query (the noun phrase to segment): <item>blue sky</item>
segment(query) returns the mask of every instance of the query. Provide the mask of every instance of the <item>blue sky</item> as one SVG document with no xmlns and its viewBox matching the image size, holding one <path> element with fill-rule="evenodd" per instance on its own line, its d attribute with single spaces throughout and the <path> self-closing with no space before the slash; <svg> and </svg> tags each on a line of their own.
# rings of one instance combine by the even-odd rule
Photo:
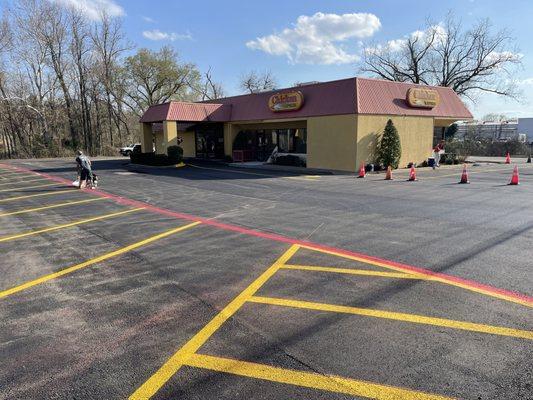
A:
<svg viewBox="0 0 533 400">
<path fill-rule="evenodd" d="M 195 62 L 202 71 L 211 67 L 216 80 L 222 83 L 228 95 L 239 93 L 238 82 L 240 76 L 250 70 L 270 70 L 275 75 L 280 86 L 289 86 L 298 81 L 323 81 L 353 76 L 358 73 L 355 61 L 363 46 L 398 39 L 424 27 L 428 18 L 438 24 L 451 9 L 468 27 L 481 18 L 489 17 L 495 29 L 506 28 L 510 30 L 522 55 L 523 69 L 515 76 L 525 94 L 523 103 L 507 101 L 492 95 L 483 95 L 476 105 L 468 104 L 477 117 L 490 112 L 506 113 L 510 116 L 533 116 L 533 41 L 531 35 L 533 4 L 530 0 L 491 0 L 413 1 L 289 0 L 246 1 L 224 0 L 167 1 L 163 0 L 138 1 L 114 0 L 55 0 L 64 3 L 105 4 L 118 14 L 122 14 L 127 37 L 138 46 L 156 49 L 166 44 L 175 47 L 184 61 Z M 352 21 L 358 28 L 340 26 L 338 32 L 330 32 L 332 40 L 327 39 L 311 43 L 311 47 L 301 48 L 301 54 L 283 52 L 283 40 L 298 40 L 297 27 L 305 29 L 307 24 L 314 24 L 318 12 L 325 14 L 364 14 L 363 20 Z M 338 62 L 332 64 L 324 64 L 320 54 L 327 54 Z M 261 42 L 256 38 L 266 38 Z"/>
</svg>

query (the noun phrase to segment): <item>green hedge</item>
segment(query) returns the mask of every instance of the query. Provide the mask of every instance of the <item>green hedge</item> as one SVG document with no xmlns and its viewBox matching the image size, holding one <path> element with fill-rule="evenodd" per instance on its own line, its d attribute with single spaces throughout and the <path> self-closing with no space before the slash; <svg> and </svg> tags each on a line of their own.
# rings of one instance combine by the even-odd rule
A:
<svg viewBox="0 0 533 400">
<path fill-rule="evenodd" d="M 274 164 L 278 165 L 289 166 L 293 166 L 304 167 L 306 166 L 306 162 L 304 160 L 297 156 L 291 155 L 283 155 L 281 156 L 277 156 L 274 161 Z"/>
<path fill-rule="evenodd" d="M 130 158 L 131 162 L 137 164 L 153 166 L 164 166 L 175 165 L 176 163 L 175 161 L 170 159 L 167 155 L 163 154 L 147 153 L 131 153 Z"/>
<path fill-rule="evenodd" d="M 144 165 L 157 166 L 168 166 L 178 164 L 183 161 L 183 149 L 178 146 L 169 146 L 167 150 L 168 155 L 162 154 L 149 153 L 145 153 L 135 152 L 130 154 L 130 159 L 132 163 Z"/>
<path fill-rule="evenodd" d="M 173 146 L 169 146 L 167 149 L 167 154 L 169 159 L 175 164 L 177 164 L 183 161 L 183 150 L 180 146 L 174 145 Z"/>
</svg>

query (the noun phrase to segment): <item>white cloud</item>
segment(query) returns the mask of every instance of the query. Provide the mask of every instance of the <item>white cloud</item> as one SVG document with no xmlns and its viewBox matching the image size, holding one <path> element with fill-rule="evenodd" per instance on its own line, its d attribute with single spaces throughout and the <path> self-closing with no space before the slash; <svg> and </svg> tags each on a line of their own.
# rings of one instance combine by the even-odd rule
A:
<svg viewBox="0 0 533 400">
<path fill-rule="evenodd" d="M 399 51 L 403 49 L 407 41 L 406 39 L 394 39 L 396 40 L 391 40 L 387 42 L 387 46 L 391 51 L 395 52 Z"/>
<path fill-rule="evenodd" d="M 142 19 L 146 22 L 151 23 L 155 23 L 155 20 L 154 19 L 147 16 L 142 16 Z"/>
<path fill-rule="evenodd" d="M 156 41 L 167 40 L 173 41 L 180 40 L 192 40 L 192 33 L 188 32 L 184 34 L 178 34 L 174 32 L 163 32 L 157 29 L 153 29 L 155 30 L 143 31 L 142 34 L 144 37 L 150 40 Z"/>
<path fill-rule="evenodd" d="M 444 43 L 447 37 L 446 29 L 439 24 L 428 27 L 426 30 L 416 30 L 402 38 L 390 40 L 384 44 L 379 44 L 373 47 L 369 47 L 365 49 L 366 54 L 378 53 L 382 51 L 393 52 L 398 52 L 404 49 L 408 39 L 422 43 L 426 42 L 434 35 L 436 43 Z"/>
<path fill-rule="evenodd" d="M 342 43 L 349 39 L 356 38 L 362 39 L 372 36 L 381 26 L 379 19 L 373 14 L 363 13 L 341 14 L 326 14 L 319 12 L 311 16 L 300 15 L 292 28 L 286 28 L 281 32 L 257 38 L 246 43 L 248 48 L 265 52 L 272 55 L 280 56 L 285 55 L 291 63 L 324 64 L 343 64 L 358 61 L 359 55 L 348 53 Z"/>
<path fill-rule="evenodd" d="M 527 79 L 519 80 L 517 83 L 520 85 L 533 85 L 533 78 L 525 78 Z"/>
<path fill-rule="evenodd" d="M 515 53 L 510 51 L 503 51 L 501 52 L 492 52 L 487 56 L 487 60 L 488 62 L 492 62 L 500 60 L 519 61 L 523 58 L 523 54 L 519 53 Z"/>
<path fill-rule="evenodd" d="M 112 17 L 117 17 L 125 15 L 125 12 L 123 8 L 112 0 L 49 0 L 65 7 L 72 8 L 84 14 L 88 18 L 94 21 L 100 20 L 102 12 L 103 12 Z"/>
</svg>

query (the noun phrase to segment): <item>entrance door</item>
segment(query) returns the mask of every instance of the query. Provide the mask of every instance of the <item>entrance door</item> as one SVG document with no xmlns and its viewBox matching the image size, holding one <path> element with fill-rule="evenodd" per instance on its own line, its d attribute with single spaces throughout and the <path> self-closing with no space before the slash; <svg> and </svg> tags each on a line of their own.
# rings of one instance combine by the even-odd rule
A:
<svg viewBox="0 0 533 400">
<path fill-rule="evenodd" d="M 223 128 L 222 124 L 202 124 L 195 127 L 196 151 L 196 158 L 222 159 L 224 156 L 224 149 Z"/>
<path fill-rule="evenodd" d="M 274 148 L 273 139 L 271 130 L 257 130 L 256 133 L 256 156 L 257 160 L 263 162 L 267 160 L 272 152 Z"/>
</svg>

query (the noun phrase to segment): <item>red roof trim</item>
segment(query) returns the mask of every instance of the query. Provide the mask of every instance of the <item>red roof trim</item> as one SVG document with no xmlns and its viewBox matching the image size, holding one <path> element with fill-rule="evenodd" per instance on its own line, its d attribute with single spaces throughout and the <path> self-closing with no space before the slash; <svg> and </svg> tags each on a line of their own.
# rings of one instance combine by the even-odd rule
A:
<svg viewBox="0 0 533 400">
<path fill-rule="evenodd" d="M 472 115 L 456 93 L 451 88 L 420 85 L 404 82 L 397 82 L 366 78 L 348 78 L 338 80 L 280 89 L 261 93 L 240 95 L 203 102 L 170 102 L 150 107 L 141 118 L 140 122 L 160 122 L 165 120 L 187 122 L 213 121 L 218 122 L 287 119 L 305 118 L 315 116 L 354 114 L 382 115 L 421 116 L 455 119 L 473 119 Z M 280 113 L 271 111 L 268 107 L 268 99 L 272 94 L 289 90 L 300 90 L 304 95 L 305 103 L 302 109 Z M 412 108 L 406 102 L 407 90 L 412 87 L 430 88 L 439 92 L 441 99 L 441 103 L 432 109 Z"/>
</svg>

